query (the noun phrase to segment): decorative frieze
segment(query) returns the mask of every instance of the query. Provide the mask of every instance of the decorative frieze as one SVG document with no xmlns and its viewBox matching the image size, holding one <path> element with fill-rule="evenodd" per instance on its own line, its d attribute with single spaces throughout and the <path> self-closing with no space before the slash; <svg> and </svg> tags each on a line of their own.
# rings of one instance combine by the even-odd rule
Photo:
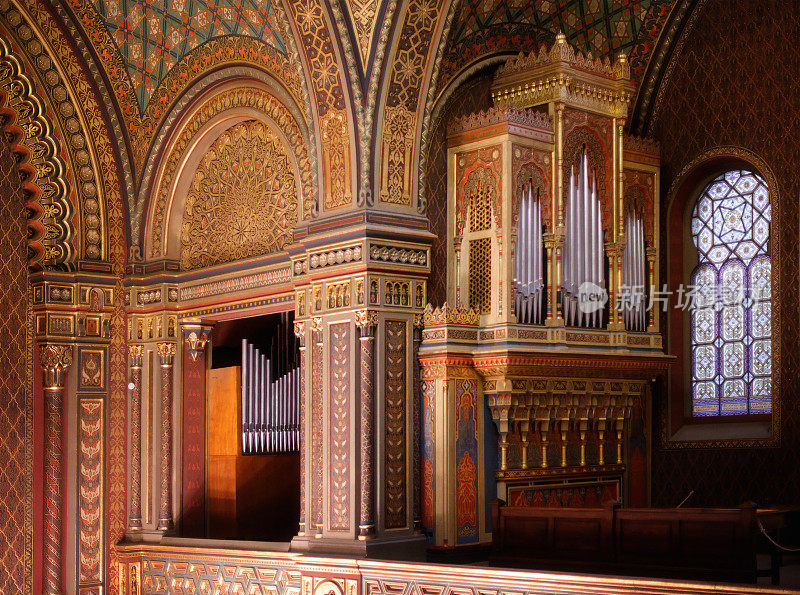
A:
<svg viewBox="0 0 800 595">
<path fill-rule="evenodd" d="M 371 261 L 376 262 L 384 262 L 423 267 L 427 267 L 429 258 L 427 249 L 418 249 L 380 244 L 370 244 L 369 252 Z"/>
</svg>

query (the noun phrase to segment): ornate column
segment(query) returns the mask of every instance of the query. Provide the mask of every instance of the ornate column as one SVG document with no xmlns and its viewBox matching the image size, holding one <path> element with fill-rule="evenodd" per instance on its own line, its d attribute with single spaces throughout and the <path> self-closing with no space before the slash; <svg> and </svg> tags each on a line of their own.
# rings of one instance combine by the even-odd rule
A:
<svg viewBox="0 0 800 595">
<path fill-rule="evenodd" d="M 361 429 L 360 452 L 360 463 L 361 481 L 360 496 L 359 539 L 367 539 L 375 535 L 375 486 L 374 471 L 375 449 L 375 393 L 374 370 L 374 351 L 375 331 L 378 321 L 378 312 L 365 310 L 356 312 L 356 322 L 360 335 L 360 362 L 361 366 L 360 401 L 360 425 Z"/>
<path fill-rule="evenodd" d="M 70 345 L 42 344 L 40 348 L 40 362 L 43 371 L 44 411 L 44 431 L 45 435 L 44 450 L 44 561 L 44 590 L 49 595 L 62 593 L 62 533 L 63 511 L 62 507 L 63 475 L 63 451 L 62 446 L 63 426 L 64 383 L 67 370 L 72 362 L 72 349 Z"/>
<path fill-rule="evenodd" d="M 138 531 L 142 530 L 141 505 L 141 407 L 142 383 L 142 369 L 144 349 L 144 345 L 131 345 L 129 349 L 130 355 L 130 368 L 131 412 L 130 421 L 131 443 L 129 520 L 128 527 L 129 531 Z"/>
<path fill-rule="evenodd" d="M 173 529 L 172 508 L 172 417 L 173 385 L 173 362 L 177 344 L 164 342 L 157 345 L 158 353 L 161 364 L 161 487 L 160 510 L 157 528 L 160 532 Z"/>
</svg>

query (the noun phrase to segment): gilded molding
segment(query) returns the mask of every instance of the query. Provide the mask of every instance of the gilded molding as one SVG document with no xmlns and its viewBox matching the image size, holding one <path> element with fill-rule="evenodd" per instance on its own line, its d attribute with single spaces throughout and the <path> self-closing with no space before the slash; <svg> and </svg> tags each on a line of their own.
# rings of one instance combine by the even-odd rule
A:
<svg viewBox="0 0 800 595">
<path fill-rule="evenodd" d="M 1 98 L 0 113 L 9 114 L 8 122 L 2 126 L 11 139 L 11 149 L 20 159 L 20 172 L 25 175 L 26 195 L 32 199 L 27 206 L 29 212 L 28 231 L 29 269 L 36 270 L 71 261 L 75 250 L 71 244 L 75 237 L 70 220 L 73 209 L 69 199 L 70 187 L 67 175 L 67 168 L 58 153 L 58 143 L 54 134 L 54 126 L 46 114 L 46 108 L 36 94 L 33 82 L 23 72 L 22 63 L 13 55 L 5 40 L 0 37 L 0 87 L 10 91 Z"/>
<path fill-rule="evenodd" d="M 511 104 L 521 107 L 530 107 L 550 102 L 563 102 L 582 109 L 586 109 L 612 117 L 626 118 L 634 89 L 630 79 L 630 65 L 625 54 L 619 54 L 613 64 L 607 59 L 594 58 L 590 53 L 584 56 L 581 52 L 575 52 L 563 33 L 559 33 L 548 51 L 543 45 L 539 51 L 509 59 L 497 74 L 492 89 L 492 96 L 495 106 L 502 107 Z"/>
<path fill-rule="evenodd" d="M 426 306 L 424 314 L 424 326 L 445 325 L 478 326 L 480 322 L 480 315 L 472 308 L 467 309 L 459 306 L 451 307 L 446 303 L 442 306 L 434 309 L 430 303 Z"/>
<path fill-rule="evenodd" d="M 69 157 L 69 164 L 65 167 L 54 162 L 43 171 L 45 178 L 62 178 L 42 185 L 42 204 L 34 212 L 41 213 L 45 223 L 56 223 L 63 230 L 58 234 L 59 242 L 44 251 L 42 258 L 47 261 L 47 267 L 61 265 L 72 267 L 76 258 L 98 261 L 107 255 L 106 236 L 108 232 L 105 207 L 102 194 L 104 185 L 100 184 L 100 164 L 96 146 L 81 119 L 88 119 L 91 126 L 96 125 L 99 114 L 93 111 L 94 102 L 82 103 L 77 97 L 94 94 L 83 72 L 78 76 L 66 76 L 56 65 L 61 63 L 67 72 L 78 68 L 74 54 L 55 56 L 56 48 L 38 38 L 35 33 L 44 25 L 39 21 L 36 26 L 29 25 L 26 18 L 12 2 L 0 6 L 0 17 L 17 37 L 30 62 L 38 66 L 36 73 L 44 94 L 50 102 L 64 140 L 57 143 Z M 32 155 L 54 155 L 53 140 L 46 140 L 44 144 L 34 148 Z M 69 222 L 77 208 L 82 246 L 72 244 L 77 237 Z M 70 186 L 79 200 L 74 206 L 70 200 Z M 28 134 L 36 135 L 40 132 L 38 124 L 28 130 Z M 72 185 L 67 181 L 70 170 L 72 174 Z M 31 113 L 38 115 L 35 108 Z"/>
<path fill-rule="evenodd" d="M 450 122 L 447 129 L 448 135 L 460 134 L 499 124 L 513 124 L 553 132 L 553 119 L 546 113 L 524 108 L 511 104 L 465 115 Z"/>
</svg>

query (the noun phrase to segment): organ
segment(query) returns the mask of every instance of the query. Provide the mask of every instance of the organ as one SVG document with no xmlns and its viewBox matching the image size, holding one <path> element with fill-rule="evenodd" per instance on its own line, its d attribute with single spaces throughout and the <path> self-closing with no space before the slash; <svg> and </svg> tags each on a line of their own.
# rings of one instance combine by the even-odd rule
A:
<svg viewBox="0 0 800 595">
<path fill-rule="evenodd" d="M 300 437 L 299 405 L 300 401 L 300 367 L 294 367 L 273 380 L 273 361 L 247 340 L 242 338 L 241 395 L 241 430 L 242 450 L 243 454 L 261 454 L 299 451 Z"/>
<path fill-rule="evenodd" d="M 422 476 L 444 478 L 440 483 L 423 480 L 423 522 L 433 536 L 430 545 L 448 547 L 488 542 L 492 528 L 486 507 L 495 496 L 515 505 L 591 505 L 611 497 L 631 506 L 648 504 L 651 390 L 653 380 L 664 373 L 671 360 L 663 354 L 658 308 L 648 308 L 658 276 L 659 145 L 624 134 L 632 90 L 629 64 L 623 54 L 614 63 L 578 53 L 559 35 L 552 47 L 512 58 L 497 71 L 492 89 L 494 108 L 452 121 L 448 130 L 447 303 L 426 309 L 420 354 L 422 385 Z M 452 428 L 446 443 L 436 441 L 435 428 Z"/>
</svg>

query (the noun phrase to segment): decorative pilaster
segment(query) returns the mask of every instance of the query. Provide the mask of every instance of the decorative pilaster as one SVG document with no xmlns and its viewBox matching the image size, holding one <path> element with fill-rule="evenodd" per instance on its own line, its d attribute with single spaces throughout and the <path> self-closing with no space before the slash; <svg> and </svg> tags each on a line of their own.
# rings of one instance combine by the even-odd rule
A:
<svg viewBox="0 0 800 595">
<path fill-rule="evenodd" d="M 305 422 L 305 413 L 307 362 L 307 354 L 305 328 L 306 326 L 305 322 L 294 322 L 294 331 L 299 340 L 300 362 L 300 418 L 299 422 L 301 430 L 300 435 L 300 504 L 298 537 L 306 535 L 306 517 L 307 513 L 306 490 L 306 450 L 305 439 L 306 433 Z"/>
<path fill-rule="evenodd" d="M 314 526 L 316 532 L 315 536 L 321 538 L 324 530 L 323 517 L 323 447 L 322 443 L 324 406 L 323 401 L 323 342 L 322 321 L 321 317 L 312 318 L 311 326 L 313 343 L 312 360 L 311 433 L 313 440 L 311 445 L 312 469 L 312 510 Z"/>
<path fill-rule="evenodd" d="M 180 502 L 181 534 L 184 537 L 203 537 L 205 533 L 206 457 L 206 349 L 211 343 L 213 325 L 195 321 L 181 321 L 181 327 L 183 340 L 181 373 L 182 377 L 182 429 L 180 447 L 181 477 Z"/>
<path fill-rule="evenodd" d="M 158 353 L 161 365 L 161 488 L 160 511 L 157 528 L 160 532 L 173 529 L 172 506 L 172 422 L 173 380 L 173 365 L 176 348 L 176 343 L 158 343 Z"/>
<path fill-rule="evenodd" d="M 138 531 L 142 530 L 141 505 L 141 413 L 142 369 L 144 349 L 144 345 L 131 345 L 129 349 L 130 357 L 130 374 L 131 406 L 130 422 L 131 444 L 129 520 L 128 527 L 129 531 Z"/>
<path fill-rule="evenodd" d="M 62 594 L 62 561 L 61 556 L 63 548 L 62 540 L 63 502 L 63 451 L 62 447 L 64 390 L 66 373 L 72 362 L 72 347 L 67 345 L 44 344 L 40 346 L 40 362 L 43 370 L 44 412 L 45 416 L 44 423 L 45 442 L 44 447 L 44 523 L 44 590 L 49 595 Z"/>
<path fill-rule="evenodd" d="M 413 527 L 414 531 L 421 531 L 422 527 L 421 508 L 421 499 L 422 495 L 421 488 L 421 412 L 422 388 L 420 374 L 420 366 L 418 354 L 422 339 L 423 314 L 414 314 L 412 366 L 412 387 L 411 391 L 412 405 L 412 430 L 413 434 L 412 447 L 413 470 L 412 501 Z"/>
<path fill-rule="evenodd" d="M 374 474 L 375 452 L 375 402 L 374 355 L 375 329 L 378 323 L 378 315 L 376 311 L 356 311 L 356 324 L 360 333 L 360 355 L 361 373 L 360 396 L 360 425 L 361 429 L 360 452 L 361 487 L 360 496 L 359 539 L 367 539 L 375 534 L 375 485 Z"/>
</svg>

